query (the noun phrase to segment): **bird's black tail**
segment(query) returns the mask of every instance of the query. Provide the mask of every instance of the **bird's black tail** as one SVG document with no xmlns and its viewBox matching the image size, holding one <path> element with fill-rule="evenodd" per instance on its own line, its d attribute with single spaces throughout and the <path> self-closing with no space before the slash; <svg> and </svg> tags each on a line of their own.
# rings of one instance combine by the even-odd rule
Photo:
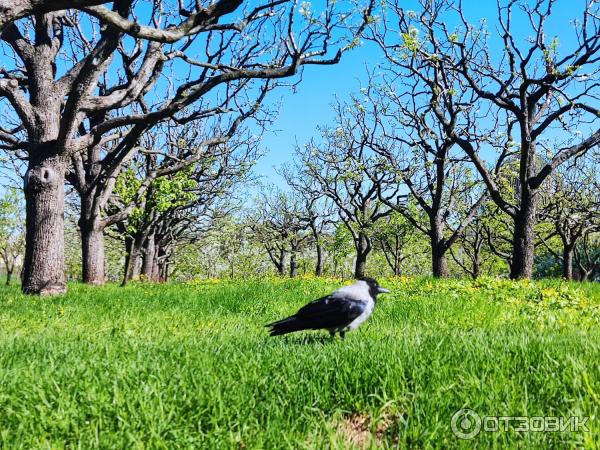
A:
<svg viewBox="0 0 600 450">
<path fill-rule="evenodd" d="M 275 336 L 282 335 L 289 333 L 306 329 L 305 324 L 299 319 L 295 315 L 284 319 L 265 325 L 271 329 L 269 331 L 271 336 Z"/>
</svg>

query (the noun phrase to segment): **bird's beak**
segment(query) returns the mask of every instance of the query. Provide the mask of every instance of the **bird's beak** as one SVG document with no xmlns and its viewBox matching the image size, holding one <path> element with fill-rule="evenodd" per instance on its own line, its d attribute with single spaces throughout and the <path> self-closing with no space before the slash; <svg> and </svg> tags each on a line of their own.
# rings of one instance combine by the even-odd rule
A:
<svg viewBox="0 0 600 450">
<path fill-rule="evenodd" d="M 387 289 L 380 287 L 378 287 L 378 293 L 389 293 L 391 292 Z"/>
</svg>

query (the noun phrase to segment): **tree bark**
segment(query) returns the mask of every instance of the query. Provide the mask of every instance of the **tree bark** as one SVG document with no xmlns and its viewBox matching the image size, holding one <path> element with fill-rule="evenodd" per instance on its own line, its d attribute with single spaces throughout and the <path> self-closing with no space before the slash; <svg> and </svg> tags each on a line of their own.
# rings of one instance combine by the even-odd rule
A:
<svg viewBox="0 0 600 450">
<path fill-rule="evenodd" d="M 66 165 L 65 161 L 55 155 L 41 160 L 30 159 L 24 185 L 26 204 L 26 250 L 24 264 L 22 291 L 27 294 L 53 295 L 66 293 L 64 242 L 64 185 Z M 52 148 L 37 149 L 30 154 L 46 155 L 58 153 Z"/>
<path fill-rule="evenodd" d="M 156 252 L 155 237 L 153 233 L 146 238 L 143 248 L 143 253 L 141 273 L 144 277 L 144 281 L 154 281 L 154 276 L 153 276 L 155 264 Z"/>
<path fill-rule="evenodd" d="M 130 280 L 134 279 L 138 279 L 141 273 L 142 265 L 142 247 L 140 243 L 136 240 L 134 240 L 131 259 L 131 267 L 129 277 Z"/>
<path fill-rule="evenodd" d="M 167 258 L 164 263 L 162 269 L 162 279 L 164 282 L 168 282 L 169 280 L 169 259 Z"/>
<path fill-rule="evenodd" d="M 142 262 L 142 238 L 139 233 L 134 238 L 126 239 L 126 249 L 127 247 L 126 264 L 123 279 L 122 286 L 126 285 L 127 281 L 139 278 Z"/>
<path fill-rule="evenodd" d="M 280 250 L 279 258 L 277 266 L 278 271 L 278 275 L 282 277 L 286 275 L 286 266 L 285 261 L 286 253 L 284 249 Z"/>
<path fill-rule="evenodd" d="M 370 252 L 371 248 L 370 241 L 368 237 L 365 233 L 360 233 L 356 242 L 356 250 L 355 275 L 354 273 L 355 278 L 361 278 L 365 276 L 366 270 L 367 257 Z"/>
<path fill-rule="evenodd" d="M 472 264 L 472 277 L 473 279 L 477 279 L 480 275 L 481 269 L 481 264 L 479 254 L 476 254 L 473 259 Z"/>
<path fill-rule="evenodd" d="M 564 245 L 563 250 L 563 277 L 567 280 L 573 280 L 573 245 Z"/>
<path fill-rule="evenodd" d="M 446 278 L 449 274 L 446 256 L 447 248 L 445 244 L 443 235 L 444 231 L 440 220 L 431 220 L 430 240 L 431 244 L 432 268 L 432 273 L 435 278 Z"/>
<path fill-rule="evenodd" d="M 101 171 L 101 147 L 97 145 L 87 149 L 87 158 L 83 164 L 85 168 L 84 173 L 77 176 L 73 176 L 71 181 L 78 193 L 80 200 L 80 216 L 78 224 L 80 229 L 82 248 L 82 281 L 87 284 L 94 285 L 105 285 L 105 267 L 104 226 L 101 221 L 101 206 L 97 203 L 101 188 L 89 181 L 97 178 Z M 101 122 L 97 120 L 93 122 Z"/>
<path fill-rule="evenodd" d="M 394 265 L 393 271 L 395 276 L 400 276 L 402 273 L 401 267 L 402 253 L 402 244 L 399 237 L 396 234 L 395 239 Z"/>
<path fill-rule="evenodd" d="M 297 264 L 296 253 L 292 252 L 290 256 L 290 273 L 289 271 L 290 278 L 294 278 L 297 276 L 298 268 Z"/>
<path fill-rule="evenodd" d="M 11 281 L 13 270 L 7 268 L 6 278 L 6 282 L 5 285 L 8 286 L 9 286 Z"/>
<path fill-rule="evenodd" d="M 445 249 L 439 244 L 434 244 L 432 239 L 432 273 L 434 277 L 439 278 L 444 278 L 448 277 L 449 273 L 448 269 L 447 260 L 445 256 Z"/>
<path fill-rule="evenodd" d="M 534 228 L 536 221 L 536 210 L 533 196 L 525 194 L 521 203 L 521 207 L 517 213 L 514 223 L 513 246 L 512 260 L 510 278 L 514 279 L 531 278 L 533 271 L 535 240 Z"/>
<path fill-rule="evenodd" d="M 121 286 L 125 285 L 127 281 L 129 270 L 133 245 L 133 239 L 127 236 L 124 241 L 125 247 L 125 258 L 123 270 L 123 277 L 122 281 Z"/>
<path fill-rule="evenodd" d="M 167 273 L 166 275 L 168 264 L 168 250 L 160 244 L 157 244 L 156 256 L 155 261 L 154 272 L 153 276 L 155 281 L 160 282 L 167 282 Z"/>
<path fill-rule="evenodd" d="M 317 260 L 315 270 L 315 275 L 318 277 L 322 276 L 324 272 L 324 250 L 322 245 L 318 243 L 317 242 L 316 248 Z"/>
<path fill-rule="evenodd" d="M 80 228 L 82 247 L 82 276 L 83 282 L 87 284 L 100 286 L 105 284 L 105 254 L 103 229 L 96 227 L 91 223 L 80 223 Z"/>
</svg>

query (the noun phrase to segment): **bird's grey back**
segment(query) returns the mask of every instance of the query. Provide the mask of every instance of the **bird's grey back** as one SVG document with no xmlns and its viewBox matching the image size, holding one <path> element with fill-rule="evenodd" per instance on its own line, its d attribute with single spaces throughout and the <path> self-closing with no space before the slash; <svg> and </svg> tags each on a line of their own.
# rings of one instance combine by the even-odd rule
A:
<svg viewBox="0 0 600 450">
<path fill-rule="evenodd" d="M 353 300 L 366 301 L 372 298 L 371 297 L 368 284 L 365 282 L 360 280 L 351 285 L 344 286 L 333 292 L 329 297 L 338 298 L 345 298 L 349 300 Z"/>
</svg>

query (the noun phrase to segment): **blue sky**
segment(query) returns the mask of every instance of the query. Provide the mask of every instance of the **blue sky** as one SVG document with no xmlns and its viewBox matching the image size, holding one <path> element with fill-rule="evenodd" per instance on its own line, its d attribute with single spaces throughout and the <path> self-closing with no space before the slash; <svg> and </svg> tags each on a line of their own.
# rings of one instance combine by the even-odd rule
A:
<svg viewBox="0 0 600 450">
<path fill-rule="evenodd" d="M 318 137 L 317 126 L 330 124 L 333 118 L 330 106 L 336 96 L 341 99 L 347 98 L 350 93 L 359 91 L 361 81 L 366 81 L 366 66 L 373 67 L 382 61 L 381 55 L 374 46 L 365 45 L 346 54 L 338 65 L 309 67 L 305 69 L 303 80 L 294 94 L 287 88 L 274 93 L 270 101 L 282 101 L 278 116 L 270 132 L 265 135 L 263 144 L 266 154 L 257 164 L 254 172 L 264 177 L 264 182 L 282 184 L 282 180 L 277 174 L 274 168 L 292 160 L 295 142 L 304 143 L 312 137 Z M 570 20 L 581 14 L 586 0 L 559 0 L 553 9 L 551 18 L 546 25 L 549 42 L 555 34 L 559 37 L 559 50 L 568 51 L 574 42 Z M 463 5 L 470 23 L 476 23 L 483 18 L 487 18 L 489 30 L 493 32 L 497 21 L 497 5 L 495 0 L 464 0 Z M 414 1 L 409 0 L 403 3 L 407 9 L 418 9 Z M 523 23 L 525 29 L 529 32 L 532 28 Z M 493 41 L 497 39 L 492 32 Z M 520 36 L 521 40 L 527 36 Z"/>
<path fill-rule="evenodd" d="M 270 132 L 265 135 L 263 146 L 268 153 L 259 162 L 256 167 L 256 173 L 264 176 L 272 181 L 280 179 L 273 168 L 291 160 L 296 140 L 301 144 L 318 135 L 317 126 L 332 123 L 331 105 L 337 95 L 340 98 L 346 98 L 349 93 L 357 91 L 360 87 L 360 79 L 364 81 L 366 72 L 365 64 L 374 64 L 381 59 L 378 53 L 373 49 L 362 47 L 346 55 L 339 64 L 332 66 L 310 66 L 305 69 L 303 80 L 298 86 L 295 93 L 287 89 L 274 93 L 273 98 L 281 102 L 278 116 Z"/>
</svg>

